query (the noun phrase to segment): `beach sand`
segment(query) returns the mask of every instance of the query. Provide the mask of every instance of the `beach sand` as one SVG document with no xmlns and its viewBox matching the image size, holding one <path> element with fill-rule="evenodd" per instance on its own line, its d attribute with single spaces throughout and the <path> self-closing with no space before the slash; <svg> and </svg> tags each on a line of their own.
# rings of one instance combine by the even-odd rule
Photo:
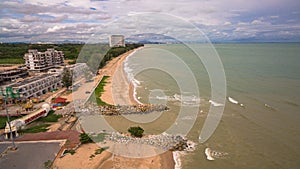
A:
<svg viewBox="0 0 300 169">
<path fill-rule="evenodd" d="M 100 70 L 99 74 L 102 74 L 106 76 L 111 76 L 105 81 L 107 82 L 105 86 L 104 87 L 104 92 L 101 96 L 101 100 L 109 104 L 113 104 L 128 105 L 137 104 L 133 96 L 133 88 L 132 84 L 129 84 L 123 68 L 123 64 L 126 57 L 133 53 L 135 51 L 129 51 L 116 58 L 115 58 L 108 63 L 102 70 Z"/>
</svg>

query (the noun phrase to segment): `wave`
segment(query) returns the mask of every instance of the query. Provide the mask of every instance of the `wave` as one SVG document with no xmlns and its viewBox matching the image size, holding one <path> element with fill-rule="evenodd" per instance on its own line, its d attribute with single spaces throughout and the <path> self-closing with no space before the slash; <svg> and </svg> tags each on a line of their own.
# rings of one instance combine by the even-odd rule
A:
<svg viewBox="0 0 300 169">
<path fill-rule="evenodd" d="M 273 111 L 275 111 L 277 110 L 273 107 L 267 104 L 264 104 L 265 107 Z"/>
<path fill-rule="evenodd" d="M 138 49 L 132 52 L 132 53 L 128 55 L 124 61 L 123 66 L 124 71 L 127 77 L 128 82 L 132 84 L 133 86 L 133 97 L 136 102 L 140 104 L 142 104 L 137 97 L 137 90 L 136 92 L 138 86 L 142 83 L 141 82 L 134 78 L 133 70 L 134 69 L 130 68 L 129 63 L 129 58 L 135 54 L 136 52 L 137 51 L 141 49 Z"/>
<path fill-rule="evenodd" d="M 233 99 L 234 98 L 228 97 L 228 99 L 231 103 L 238 104 L 238 101 Z"/>
<path fill-rule="evenodd" d="M 175 94 L 172 96 L 156 96 L 155 99 L 162 100 L 173 101 L 173 102 L 177 101 L 183 103 L 185 105 L 199 105 L 200 103 L 200 98 L 194 95 L 183 95 Z"/>
<path fill-rule="evenodd" d="M 212 157 L 211 153 L 213 151 L 209 148 L 206 148 L 205 150 L 205 154 L 207 158 L 207 160 L 211 160 L 209 161 L 216 160 Z"/>
<path fill-rule="evenodd" d="M 174 169 L 181 169 L 181 165 L 182 165 L 180 157 L 180 152 L 176 151 L 171 152 L 173 153 L 173 157 L 175 164 Z"/>
<path fill-rule="evenodd" d="M 210 103 L 214 106 L 216 107 L 223 106 L 223 104 L 215 102 L 211 100 L 209 100 L 209 104 Z"/>
<path fill-rule="evenodd" d="M 229 154 L 225 152 L 221 152 L 213 150 L 212 149 L 207 147 L 205 150 L 205 154 L 207 158 L 207 160 L 211 160 L 210 161 L 217 159 L 215 158 L 224 158 Z"/>
<path fill-rule="evenodd" d="M 192 120 L 196 117 L 190 116 L 185 116 L 180 119 L 184 120 Z"/>
<path fill-rule="evenodd" d="M 244 107 L 244 104 L 240 103 L 236 100 L 231 97 L 228 97 L 228 101 L 234 104 L 237 104 L 241 106 L 242 107 Z"/>
</svg>

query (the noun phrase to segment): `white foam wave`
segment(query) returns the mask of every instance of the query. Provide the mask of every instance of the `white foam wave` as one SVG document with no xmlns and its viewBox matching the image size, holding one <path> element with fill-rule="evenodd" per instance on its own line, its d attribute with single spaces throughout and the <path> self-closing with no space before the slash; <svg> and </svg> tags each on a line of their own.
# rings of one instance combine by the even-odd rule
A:
<svg viewBox="0 0 300 169">
<path fill-rule="evenodd" d="M 224 158 L 229 154 L 225 152 L 221 152 L 213 150 L 209 148 L 206 148 L 205 150 L 205 154 L 207 158 L 207 160 L 215 160 L 217 158 Z"/>
<path fill-rule="evenodd" d="M 181 169 L 181 165 L 180 152 L 176 151 L 173 151 L 173 157 L 175 164 L 174 169 Z"/>
<path fill-rule="evenodd" d="M 228 100 L 232 103 L 237 104 L 240 103 L 236 100 L 230 97 L 228 97 Z"/>
<path fill-rule="evenodd" d="M 213 151 L 209 148 L 206 148 L 205 150 L 205 154 L 207 158 L 207 160 L 211 160 L 209 161 L 215 160 L 212 156 L 211 152 Z"/>
<path fill-rule="evenodd" d="M 183 103 L 185 105 L 199 105 L 200 103 L 200 98 L 197 97 L 193 95 L 189 96 L 179 95 L 180 94 L 175 94 L 172 96 L 156 96 L 155 99 L 162 100 L 173 101 L 177 101 Z"/>
<path fill-rule="evenodd" d="M 209 100 L 209 104 L 210 103 L 214 106 L 216 107 L 223 106 L 223 104 L 215 102 L 216 101 Z"/>
<path fill-rule="evenodd" d="M 127 77 L 128 82 L 131 83 L 132 83 L 133 87 L 133 97 L 136 102 L 140 104 L 143 104 L 138 100 L 137 96 L 137 92 L 136 91 L 137 87 L 141 84 L 141 82 L 134 78 L 133 70 L 134 69 L 130 68 L 129 63 L 129 58 L 135 54 L 136 52 L 137 51 L 141 49 L 138 49 L 132 52 L 132 53 L 128 55 L 124 61 L 123 66 L 124 71 Z"/>
<path fill-rule="evenodd" d="M 180 119 L 184 120 L 193 120 L 195 118 L 192 116 L 185 116 Z"/>
<path fill-rule="evenodd" d="M 241 105 L 239 106 L 244 107 L 244 104 L 240 103 L 236 100 L 231 97 L 228 97 L 229 102 L 232 102 L 230 103 Z"/>
</svg>

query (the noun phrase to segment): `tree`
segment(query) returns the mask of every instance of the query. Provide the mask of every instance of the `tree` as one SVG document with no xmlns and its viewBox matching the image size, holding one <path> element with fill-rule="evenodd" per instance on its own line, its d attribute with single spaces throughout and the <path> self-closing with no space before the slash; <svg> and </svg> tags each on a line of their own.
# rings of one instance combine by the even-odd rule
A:
<svg viewBox="0 0 300 169">
<path fill-rule="evenodd" d="M 83 144 L 89 143 L 93 142 L 91 138 L 85 133 L 81 133 L 80 136 L 80 142 Z"/>
<path fill-rule="evenodd" d="M 62 82 L 65 88 L 66 86 L 67 88 L 71 86 L 72 84 L 72 75 L 71 71 L 67 68 L 66 67 L 63 69 L 62 78 Z"/>
<path fill-rule="evenodd" d="M 138 126 L 139 127 L 130 127 L 128 130 L 128 131 L 132 136 L 137 137 L 142 137 L 143 135 L 144 129 L 142 129 L 142 128 Z"/>
</svg>

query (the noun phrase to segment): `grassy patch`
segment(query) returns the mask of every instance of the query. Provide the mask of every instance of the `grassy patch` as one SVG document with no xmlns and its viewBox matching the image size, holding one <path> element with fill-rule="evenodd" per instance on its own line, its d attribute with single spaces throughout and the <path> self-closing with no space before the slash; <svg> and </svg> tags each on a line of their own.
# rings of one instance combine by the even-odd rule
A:
<svg viewBox="0 0 300 169">
<path fill-rule="evenodd" d="M 95 151 L 95 155 L 100 154 L 104 151 L 108 149 L 110 147 L 105 147 L 98 149 Z"/>
<path fill-rule="evenodd" d="M 101 133 L 96 136 L 93 136 L 92 139 L 96 142 L 103 142 L 105 138 L 105 133 Z"/>
<path fill-rule="evenodd" d="M 0 60 L 0 64 L 24 64 L 25 62 L 23 58 L 17 57 L 15 58 L 1 58 Z"/>
<path fill-rule="evenodd" d="M 95 150 L 95 153 L 91 155 L 90 154 L 90 158 L 94 158 L 96 155 L 100 154 L 104 151 L 108 149 L 110 147 L 105 147 Z"/>
<path fill-rule="evenodd" d="M 0 128 L 5 128 L 6 124 L 7 118 L 6 116 L 1 116 L 0 119 Z M 14 117 L 10 117 L 10 121 L 14 120 L 18 118 L 20 117 L 18 117 L 12 116 Z"/>
<path fill-rule="evenodd" d="M 50 169 L 52 165 L 52 161 L 51 160 L 47 160 L 49 161 L 44 162 L 44 166 L 46 169 Z"/>
<path fill-rule="evenodd" d="M 49 124 L 39 124 L 41 125 L 34 126 L 26 129 L 20 130 L 20 133 L 34 133 L 45 132 L 49 129 L 46 128 L 50 126 Z"/>
<path fill-rule="evenodd" d="M 88 136 L 89 135 L 85 133 L 81 133 L 80 136 L 80 140 L 81 144 L 85 144 L 93 142 L 93 140 Z"/>
<path fill-rule="evenodd" d="M 55 111 L 51 110 L 50 111 L 46 117 L 42 117 L 37 120 L 37 121 L 46 122 L 58 122 L 58 119 L 62 117 L 62 115 L 53 114 L 55 113 L 53 112 Z"/>
<path fill-rule="evenodd" d="M 97 105 L 101 106 L 102 105 L 109 105 L 100 99 L 100 98 L 102 94 L 104 91 L 104 87 L 107 82 L 106 81 L 107 78 L 109 78 L 109 76 L 103 76 L 102 80 L 100 82 L 97 87 L 96 87 L 94 92 L 91 96 L 95 95 L 96 99 L 96 101 Z M 93 97 L 90 97 L 89 101 L 91 101 L 91 98 Z"/>
<path fill-rule="evenodd" d="M 63 154 L 65 154 L 63 155 L 70 153 L 68 154 L 74 155 L 76 151 L 74 150 L 65 150 Z"/>
</svg>

